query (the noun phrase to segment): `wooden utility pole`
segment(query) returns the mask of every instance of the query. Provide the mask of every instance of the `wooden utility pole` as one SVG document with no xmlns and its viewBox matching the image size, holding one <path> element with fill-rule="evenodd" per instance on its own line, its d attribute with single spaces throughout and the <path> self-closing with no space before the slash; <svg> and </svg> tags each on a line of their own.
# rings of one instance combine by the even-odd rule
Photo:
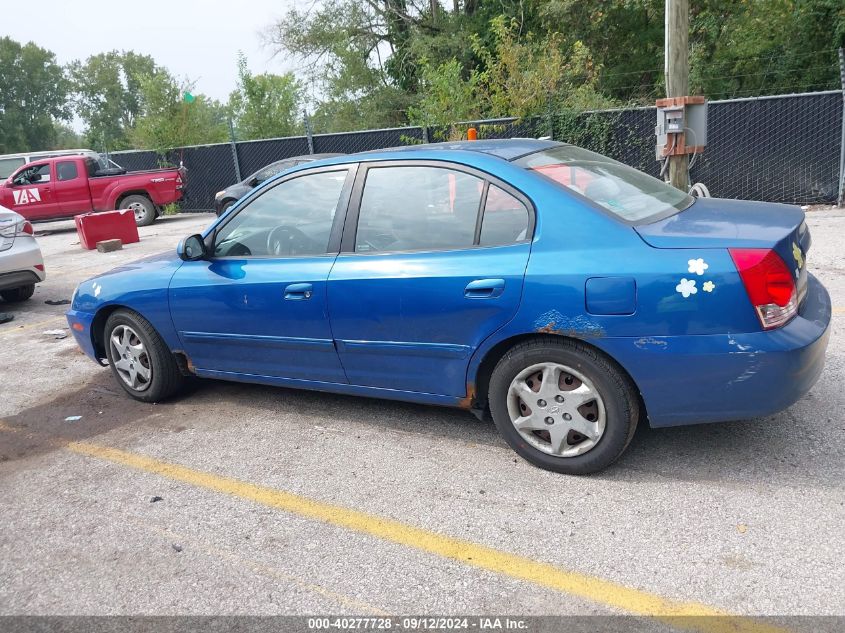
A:
<svg viewBox="0 0 845 633">
<path fill-rule="evenodd" d="M 680 97 L 687 96 L 689 92 L 689 60 L 688 47 L 689 25 L 689 0 L 665 0 L 665 55 L 664 66 L 666 90 L 666 97 Z M 690 187 L 689 181 L 688 154 L 673 156 L 669 156 L 669 180 L 673 186 L 686 192 Z"/>
</svg>

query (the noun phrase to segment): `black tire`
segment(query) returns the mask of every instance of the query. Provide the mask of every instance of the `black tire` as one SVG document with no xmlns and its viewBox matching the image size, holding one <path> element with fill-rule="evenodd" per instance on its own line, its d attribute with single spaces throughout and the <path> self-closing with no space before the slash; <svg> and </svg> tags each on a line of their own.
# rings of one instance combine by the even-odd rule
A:
<svg viewBox="0 0 845 633">
<path fill-rule="evenodd" d="M 146 196 L 142 195 L 130 195 L 123 199 L 119 205 L 120 209 L 132 209 L 135 215 L 136 222 L 137 226 L 147 226 L 153 224 L 157 216 L 155 204 Z"/>
<path fill-rule="evenodd" d="M 22 287 L 0 291 L 0 296 L 7 302 L 12 303 L 24 301 L 32 297 L 35 291 L 35 284 L 30 284 Z"/>
<path fill-rule="evenodd" d="M 177 393 L 183 386 L 185 378 L 180 371 L 175 358 L 163 340 L 150 323 L 139 314 L 130 310 L 122 309 L 110 314 L 105 326 L 103 343 L 112 373 L 118 383 L 131 397 L 144 402 L 159 402 Z M 125 381 L 115 365 L 115 351 L 110 341 L 112 333 L 122 326 L 129 326 L 137 335 L 146 351 L 151 375 L 148 383 L 142 390 L 134 389 Z"/>
<path fill-rule="evenodd" d="M 221 206 L 217 213 L 217 217 L 221 216 L 225 213 L 233 206 L 236 201 L 234 200 L 227 200 Z"/>
<path fill-rule="evenodd" d="M 597 350 L 577 340 L 553 337 L 545 337 L 516 345 L 500 359 L 492 374 L 489 389 L 489 401 L 491 413 L 497 428 L 509 445 L 522 457 L 538 467 L 555 472 L 576 475 L 590 474 L 604 469 L 620 457 L 632 439 L 639 419 L 639 401 L 634 386 L 614 361 Z M 513 425 L 508 408 L 508 394 L 512 381 L 523 371 L 535 365 L 550 362 L 566 366 L 578 372 L 594 386 L 604 404 L 606 422 L 604 432 L 592 448 L 581 454 L 569 457 L 555 456 L 544 452 L 529 443 Z"/>
</svg>

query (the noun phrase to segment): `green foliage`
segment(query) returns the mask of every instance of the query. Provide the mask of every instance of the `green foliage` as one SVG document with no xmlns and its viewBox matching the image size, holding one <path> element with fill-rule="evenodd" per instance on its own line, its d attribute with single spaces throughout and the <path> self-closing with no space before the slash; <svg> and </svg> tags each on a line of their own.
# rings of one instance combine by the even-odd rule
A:
<svg viewBox="0 0 845 633">
<path fill-rule="evenodd" d="M 22 45 L 8 37 L 1 37 L 0 42 L 0 153 L 7 153 L 31 150 L 43 150 L 51 148 L 57 141 L 56 122 L 70 119 L 70 110 L 67 102 L 68 82 L 61 67 L 56 62 L 55 55 L 31 42 Z"/>
<path fill-rule="evenodd" d="M 479 118 L 482 116 L 482 105 L 479 101 L 478 95 L 480 87 L 481 77 L 477 71 L 471 71 L 469 78 L 463 78 L 463 69 L 458 60 L 454 58 L 434 67 L 425 59 L 421 60 L 420 92 L 421 96 L 416 105 L 409 107 L 408 117 L 411 124 L 428 126 L 449 124 L 454 122 Z"/>
<path fill-rule="evenodd" d="M 229 107 L 232 114 L 239 139 L 246 140 L 289 136 L 301 133 L 300 107 L 301 103 L 301 86 L 292 73 L 278 75 L 266 73 L 254 76 L 249 70 L 245 56 L 240 54 L 238 60 L 238 87 L 229 97 Z"/>
<path fill-rule="evenodd" d="M 192 92 L 192 86 L 188 84 L 180 84 L 165 70 L 159 69 L 149 75 L 139 77 L 139 83 L 143 116 L 138 119 L 131 133 L 133 144 L 138 148 L 154 150 L 162 154 L 169 149 L 182 146 L 224 142 L 228 137 L 225 106 L 200 94 L 195 95 L 195 102 L 187 103 L 182 99 L 183 92 Z"/>
<path fill-rule="evenodd" d="M 171 216 L 180 213 L 181 209 L 180 205 L 176 202 L 172 202 L 165 205 L 162 209 L 161 214 L 165 216 Z"/>
<path fill-rule="evenodd" d="M 86 144 L 85 138 L 68 125 L 59 122 L 54 123 L 55 139 L 52 145 L 49 149 L 73 149 L 84 148 Z"/>
<path fill-rule="evenodd" d="M 151 57 L 130 52 L 111 51 L 89 57 L 84 63 L 77 61 L 69 65 L 69 73 L 73 81 L 77 114 L 85 122 L 87 143 L 91 147 L 112 150 L 129 149 L 132 145 L 132 133 L 138 118 L 143 114 L 141 85 L 145 78 L 161 70 Z"/>
</svg>

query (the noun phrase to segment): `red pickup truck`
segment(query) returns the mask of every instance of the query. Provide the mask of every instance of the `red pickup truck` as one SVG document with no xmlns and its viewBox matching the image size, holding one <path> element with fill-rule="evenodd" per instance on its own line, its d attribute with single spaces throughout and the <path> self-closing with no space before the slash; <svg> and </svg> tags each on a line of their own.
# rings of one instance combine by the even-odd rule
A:
<svg viewBox="0 0 845 633">
<path fill-rule="evenodd" d="M 94 155 L 64 156 L 31 162 L 18 169 L 0 187 L 0 205 L 12 209 L 31 222 L 69 218 L 82 213 L 123 209 L 133 209 L 138 226 L 153 224 L 162 206 L 181 199 L 185 186 L 185 169 L 178 168 L 128 172 L 122 169 L 108 168 L 108 164 Z"/>
</svg>

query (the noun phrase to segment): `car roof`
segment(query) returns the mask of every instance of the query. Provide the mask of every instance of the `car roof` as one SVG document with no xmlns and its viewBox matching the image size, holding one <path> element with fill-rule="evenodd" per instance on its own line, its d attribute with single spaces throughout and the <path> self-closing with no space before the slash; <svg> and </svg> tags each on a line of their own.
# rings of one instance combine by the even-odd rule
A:
<svg viewBox="0 0 845 633">
<path fill-rule="evenodd" d="M 343 156 L 346 154 L 338 153 L 318 153 L 316 154 L 310 154 L 287 157 L 270 163 L 259 169 L 256 172 L 272 165 L 293 161 L 314 161 L 323 159 L 334 158 L 339 156 Z"/>
<path fill-rule="evenodd" d="M 566 144 L 546 139 L 518 138 L 510 139 L 496 139 L 431 143 L 404 146 L 364 152 L 363 154 L 389 152 L 395 152 L 399 153 L 432 150 L 467 151 L 479 152 L 491 155 L 510 161 L 535 152 L 552 147 L 560 146 Z"/>
<path fill-rule="evenodd" d="M 94 150 L 84 149 L 68 149 L 66 150 L 47 150 L 6 154 L 0 155 L 0 159 L 23 158 L 29 158 L 31 163 L 39 159 L 44 159 L 56 157 L 65 157 L 75 155 L 94 155 L 98 154 Z"/>
</svg>

